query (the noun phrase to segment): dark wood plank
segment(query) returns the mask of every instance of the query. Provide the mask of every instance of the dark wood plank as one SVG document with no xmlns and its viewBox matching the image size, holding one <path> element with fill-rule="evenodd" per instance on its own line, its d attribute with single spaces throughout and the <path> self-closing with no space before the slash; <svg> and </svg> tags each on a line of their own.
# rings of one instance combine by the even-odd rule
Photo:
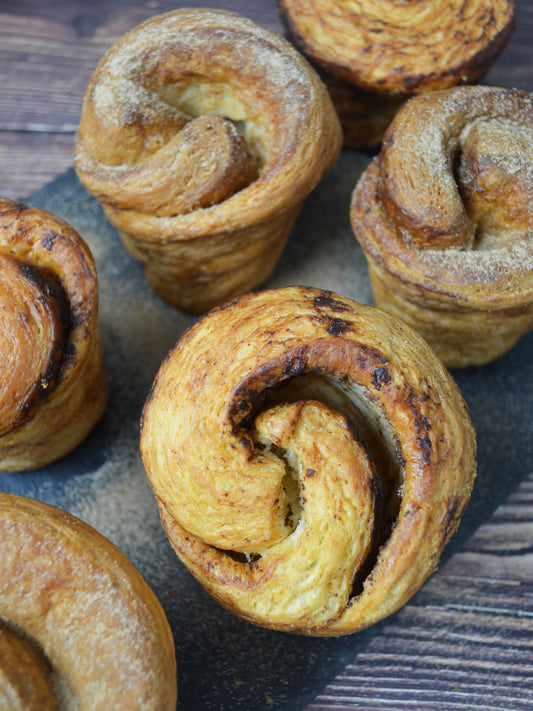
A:
<svg viewBox="0 0 533 711">
<path fill-rule="evenodd" d="M 0 196 L 15 199 L 22 199 L 27 197 L 52 179 L 72 166 L 73 157 L 74 133 L 57 133 L 22 131 L 2 131 L 0 135 Z"/>
</svg>

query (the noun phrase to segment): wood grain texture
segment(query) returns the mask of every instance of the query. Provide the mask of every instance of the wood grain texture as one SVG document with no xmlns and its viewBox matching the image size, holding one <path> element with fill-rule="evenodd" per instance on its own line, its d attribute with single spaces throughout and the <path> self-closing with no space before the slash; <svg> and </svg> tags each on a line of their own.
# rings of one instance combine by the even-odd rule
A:
<svg viewBox="0 0 533 711">
<path fill-rule="evenodd" d="M 529 475 L 459 552 L 455 554 L 414 599 L 385 625 L 367 646 L 306 710 L 311 711 L 362 709 L 437 711 L 464 709 L 519 711 L 533 708 L 533 474 Z M 85 88 L 98 60 L 115 39 L 146 18 L 177 7 L 173 0 L 96 0 L 90 3 L 77 0 L 4 0 L 0 5 L 0 195 L 13 198 L 26 196 L 72 165 L 74 138 Z M 533 90 L 533 0 L 518 0 L 517 27 L 509 46 L 482 83 Z M 279 33 L 275 0 L 217 0 L 209 5 L 237 11 Z M 202 2 L 187 2 L 187 6 L 205 6 Z"/>
<path fill-rule="evenodd" d="M 83 95 L 90 77 L 100 57 L 119 36 L 149 17 L 177 7 L 171 0 L 116 0 L 112 3 L 101 0 L 88 4 L 80 0 L 62 0 L 42 2 L 38 0 L 5 0 L 0 7 L 0 194 L 14 199 L 27 195 L 71 165 L 75 133 L 77 129 Z M 533 34 L 533 1 L 523 0 L 518 5 L 516 30 L 507 50 L 485 78 L 484 83 L 533 90 L 533 60 L 530 49 L 530 38 Z M 276 32 L 281 32 L 275 0 L 219 0 L 211 5 L 240 13 Z M 206 4 L 201 2 L 188 2 L 189 6 Z"/>
</svg>

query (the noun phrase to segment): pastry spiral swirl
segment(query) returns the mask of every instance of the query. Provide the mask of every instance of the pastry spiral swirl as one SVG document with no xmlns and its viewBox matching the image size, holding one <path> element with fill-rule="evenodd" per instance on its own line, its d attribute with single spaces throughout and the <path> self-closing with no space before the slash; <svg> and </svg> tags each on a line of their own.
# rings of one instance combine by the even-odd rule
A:
<svg viewBox="0 0 533 711">
<path fill-rule="evenodd" d="M 268 277 L 279 257 L 303 201 L 335 161 L 342 145 L 341 128 L 325 87 L 305 60 L 282 38 L 233 13 L 205 9 L 175 11 L 152 18 L 118 40 L 100 62 L 86 90 L 76 147 L 75 165 L 80 180 L 101 202 L 108 219 L 118 230 L 128 250 L 145 266 L 147 280 L 162 297 L 176 307 L 198 313 L 256 286 Z"/>
<path fill-rule="evenodd" d="M 458 87 L 414 98 L 397 115 L 386 134 L 380 155 L 374 159 L 359 181 L 352 198 L 351 212 L 352 228 L 366 255 L 376 305 L 401 318 L 423 335 L 449 367 L 480 365 L 501 356 L 526 332 L 533 328 L 533 95 L 519 91 L 489 87 Z"/>
<path fill-rule="evenodd" d="M 166 533 L 176 553 L 210 594 L 233 612 L 258 625 L 297 633 L 322 636 L 347 634 L 373 624 L 404 604 L 436 567 L 442 549 L 457 526 L 469 497 L 475 472 L 475 436 L 465 404 L 452 378 L 424 341 L 401 322 L 385 314 L 332 293 L 304 287 L 287 287 L 242 297 L 208 313 L 186 332 L 161 367 L 143 413 L 141 444 L 143 463 L 157 500 Z"/>
<path fill-rule="evenodd" d="M 107 384 L 102 362 L 102 350 L 98 327 L 98 288 L 95 264 L 89 249 L 78 234 L 63 221 L 47 212 L 5 199 L 0 199 L 0 332 L 2 377 L 0 384 L 0 470 L 9 471 L 23 470 L 43 466 L 65 455 L 83 440 L 103 413 L 107 399 Z"/>
<path fill-rule="evenodd" d="M 172 635 L 163 610 L 150 588 L 128 559 L 109 541 L 92 528 L 64 511 L 29 498 L 0 493 L 0 538 L 2 542 L 2 573 L 0 581 L 0 707 L 12 710 L 47 711 L 75 709 L 90 711 L 145 709 L 155 711 L 176 711 L 176 665 Z"/>
<path fill-rule="evenodd" d="M 332 3 L 327 0 L 277 0 L 280 16 L 289 38 L 319 70 L 326 81 L 343 126 L 346 146 L 354 148 L 380 144 L 385 129 L 400 106 L 409 96 L 477 81 L 484 75 L 506 46 L 514 28 L 515 2 L 511 0 L 427 0 L 412 2 L 401 0 L 373 0 Z"/>
</svg>

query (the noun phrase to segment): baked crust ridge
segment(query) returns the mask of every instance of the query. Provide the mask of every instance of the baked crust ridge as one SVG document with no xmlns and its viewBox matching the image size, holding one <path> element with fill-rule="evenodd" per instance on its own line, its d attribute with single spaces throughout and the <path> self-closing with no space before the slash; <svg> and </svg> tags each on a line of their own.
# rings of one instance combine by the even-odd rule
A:
<svg viewBox="0 0 533 711">
<path fill-rule="evenodd" d="M 141 432 L 141 455 L 160 510 L 163 525 L 175 552 L 209 593 L 234 613 L 255 624 L 300 634 L 326 636 L 348 634 L 377 622 L 403 605 L 433 571 L 468 502 L 475 472 L 475 434 L 463 399 L 450 375 L 425 342 L 399 320 L 333 293 L 305 287 L 286 287 L 244 296 L 208 313 L 186 332 L 161 367 L 144 408 Z"/>
</svg>

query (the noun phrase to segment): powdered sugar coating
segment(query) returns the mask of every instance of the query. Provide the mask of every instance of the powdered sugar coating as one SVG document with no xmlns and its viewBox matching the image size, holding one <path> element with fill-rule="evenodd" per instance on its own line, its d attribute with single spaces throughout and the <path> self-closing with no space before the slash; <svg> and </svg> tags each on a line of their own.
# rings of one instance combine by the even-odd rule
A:
<svg viewBox="0 0 533 711">
<path fill-rule="evenodd" d="M 108 217 L 121 232 L 131 233 L 130 223 L 135 220 L 135 232 L 152 239 L 169 241 L 241 229 L 271 218 L 300 204 L 337 157 L 342 141 L 340 126 L 325 86 L 308 63 L 291 44 L 278 35 L 235 13 L 203 9 L 194 10 L 182 9 L 154 17 L 126 34 L 113 45 L 97 67 L 86 92 L 76 147 L 76 169 L 81 180 L 101 200 L 108 203 L 106 183 L 113 192 L 116 166 L 131 165 L 135 171 L 147 152 L 145 137 L 150 134 L 150 151 L 166 146 L 180 120 L 212 113 L 233 123 L 259 161 L 258 177 L 227 198 L 202 210 L 178 211 L 169 215 L 147 214 L 131 209 L 126 216 L 111 206 Z M 135 133 L 136 124 L 143 128 L 140 140 Z"/>
<path fill-rule="evenodd" d="M 369 248 L 380 262 L 385 251 L 390 251 L 389 267 L 393 270 L 396 262 L 406 271 L 410 280 L 439 284 L 444 290 L 492 283 L 505 292 L 524 288 L 528 282 L 531 288 L 533 265 L 533 128 L 533 97 L 522 92 L 485 87 L 463 87 L 413 99 L 398 115 L 385 138 L 379 164 L 369 171 L 368 184 L 377 201 L 373 206 L 373 213 L 382 229 L 367 233 Z"/>
<path fill-rule="evenodd" d="M 58 692 L 59 711 L 136 708 L 155 711 L 175 708 L 175 660 L 170 628 L 154 595 L 128 560 L 96 531 L 64 512 L 28 498 L 0 494 L 0 501 L 3 575 L 0 580 L 0 609 L 5 622 L 38 645 L 54 672 L 53 687 Z"/>
<path fill-rule="evenodd" d="M 135 28 L 114 44 L 101 62 L 89 90 L 96 114 L 101 122 L 128 123 L 141 112 L 154 115 L 160 112 L 171 116 L 183 105 L 193 116 L 210 111 L 217 113 L 225 110 L 227 117 L 236 121 L 254 121 L 264 105 L 263 95 L 275 99 L 279 122 L 287 115 L 292 121 L 286 126 L 280 149 L 287 149 L 302 121 L 309 120 L 310 108 L 314 100 L 315 88 L 310 78 L 308 65 L 283 39 L 234 13 L 204 10 L 200 11 L 190 10 L 162 15 Z M 235 91 L 238 99 L 232 108 L 229 101 L 216 106 L 225 85 Z M 193 87 L 198 96 L 191 99 L 188 87 Z M 274 142 L 268 145 L 275 150 Z"/>
</svg>

